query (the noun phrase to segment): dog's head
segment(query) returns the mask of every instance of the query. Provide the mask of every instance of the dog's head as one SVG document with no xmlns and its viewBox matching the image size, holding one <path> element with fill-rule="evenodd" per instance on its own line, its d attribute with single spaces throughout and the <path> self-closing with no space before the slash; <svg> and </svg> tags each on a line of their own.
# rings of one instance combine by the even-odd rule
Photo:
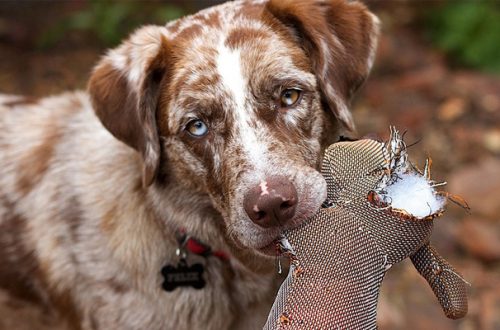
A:
<svg viewBox="0 0 500 330">
<path fill-rule="evenodd" d="M 144 167 L 144 186 L 168 181 L 207 195 L 225 220 L 228 233 L 239 245 L 260 250 L 271 243 L 283 229 L 292 227 L 314 214 L 326 196 L 326 184 L 317 170 L 324 147 L 335 140 L 340 125 L 349 130 L 354 129 L 347 103 L 352 95 L 365 79 L 372 65 L 378 31 L 378 20 L 361 3 L 338 0 L 267 0 L 233 2 L 211 8 L 163 26 L 148 26 L 140 29 L 121 45 L 107 54 L 95 69 L 89 83 L 89 89 L 96 113 L 106 128 L 116 137 L 142 154 Z"/>
</svg>

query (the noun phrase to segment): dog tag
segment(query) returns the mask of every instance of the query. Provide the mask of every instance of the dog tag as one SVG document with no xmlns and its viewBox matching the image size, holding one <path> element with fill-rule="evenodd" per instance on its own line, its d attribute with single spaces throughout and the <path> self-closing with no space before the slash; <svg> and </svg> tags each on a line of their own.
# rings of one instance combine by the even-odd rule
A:
<svg viewBox="0 0 500 330">
<path fill-rule="evenodd" d="M 192 287 L 196 289 L 202 289 L 205 285 L 205 281 L 203 277 L 204 268 L 202 264 L 195 264 L 188 266 L 185 259 L 181 259 L 177 266 L 167 265 L 162 268 L 161 272 L 164 278 L 164 283 L 163 281 L 162 288 L 166 291 L 172 291 L 179 287 Z"/>
</svg>

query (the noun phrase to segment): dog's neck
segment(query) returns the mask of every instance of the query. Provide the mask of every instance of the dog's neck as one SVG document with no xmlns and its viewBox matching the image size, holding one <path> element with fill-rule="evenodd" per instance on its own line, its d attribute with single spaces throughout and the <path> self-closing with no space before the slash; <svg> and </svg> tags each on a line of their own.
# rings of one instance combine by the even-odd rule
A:
<svg viewBox="0 0 500 330">
<path fill-rule="evenodd" d="M 195 192 L 187 192 L 185 188 L 179 186 L 172 182 L 167 185 L 154 185 L 147 189 L 148 198 L 155 213 L 155 217 L 159 220 L 160 224 L 164 229 L 165 234 L 170 239 L 175 238 L 175 233 L 182 228 L 187 234 L 210 246 L 211 249 L 217 251 L 224 251 L 230 259 L 229 263 L 234 267 L 243 267 L 255 273 L 265 273 L 269 274 L 273 272 L 275 267 L 273 258 L 258 253 L 247 248 L 242 247 L 228 237 L 225 226 L 223 216 L 214 208 L 208 195 Z"/>
</svg>

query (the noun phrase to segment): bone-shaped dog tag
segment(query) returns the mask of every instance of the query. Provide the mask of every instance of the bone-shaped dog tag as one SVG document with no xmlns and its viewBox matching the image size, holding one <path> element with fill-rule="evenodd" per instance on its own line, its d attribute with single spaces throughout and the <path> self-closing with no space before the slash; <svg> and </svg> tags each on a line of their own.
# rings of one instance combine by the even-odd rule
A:
<svg viewBox="0 0 500 330">
<path fill-rule="evenodd" d="M 161 272 L 164 278 L 164 283 L 163 281 L 162 287 L 164 290 L 169 292 L 174 290 L 178 287 L 192 287 L 196 289 L 200 289 L 204 287 L 206 283 L 203 277 L 204 268 L 202 264 L 195 264 L 188 266 L 185 259 L 181 259 L 177 266 L 167 265 L 162 268 Z"/>
</svg>

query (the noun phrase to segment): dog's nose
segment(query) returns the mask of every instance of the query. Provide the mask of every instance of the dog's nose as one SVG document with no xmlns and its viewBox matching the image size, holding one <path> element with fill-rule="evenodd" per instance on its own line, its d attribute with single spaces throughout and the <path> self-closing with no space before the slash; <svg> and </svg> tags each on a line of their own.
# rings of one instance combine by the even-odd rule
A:
<svg viewBox="0 0 500 330">
<path fill-rule="evenodd" d="M 264 180 L 258 185 L 250 189 L 244 197 L 244 209 L 252 221 L 262 227 L 267 228 L 274 226 L 279 226 L 284 224 L 294 216 L 297 203 L 297 193 L 295 187 L 287 178 L 279 176 L 273 176 Z"/>
</svg>

